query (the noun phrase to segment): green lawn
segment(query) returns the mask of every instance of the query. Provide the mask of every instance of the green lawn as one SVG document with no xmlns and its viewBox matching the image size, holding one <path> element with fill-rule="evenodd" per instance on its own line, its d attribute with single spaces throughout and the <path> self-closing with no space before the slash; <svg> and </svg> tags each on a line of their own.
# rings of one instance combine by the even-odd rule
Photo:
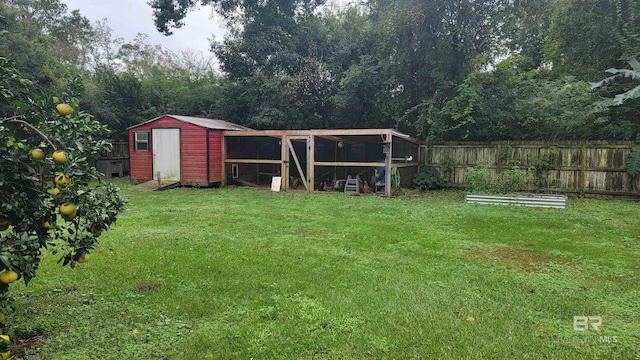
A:
<svg viewBox="0 0 640 360">
<path fill-rule="evenodd" d="M 37 277 L 27 286 L 12 285 L 16 311 L 7 315 L 8 333 L 15 339 L 25 339 L 26 359 L 435 359 L 543 359 L 636 359 L 640 354 L 640 202 L 574 199 L 567 210 L 464 204 L 461 193 L 437 192 L 420 197 L 388 199 L 330 194 L 279 193 L 241 188 L 213 189 L 177 189 L 154 193 L 129 192 L 127 182 L 120 181 L 125 196 L 132 200 L 127 213 L 103 239 L 89 262 L 72 269 L 56 264 L 58 256 L 46 255 Z M 574 316 L 601 316 L 600 330 L 574 331 Z"/>
</svg>

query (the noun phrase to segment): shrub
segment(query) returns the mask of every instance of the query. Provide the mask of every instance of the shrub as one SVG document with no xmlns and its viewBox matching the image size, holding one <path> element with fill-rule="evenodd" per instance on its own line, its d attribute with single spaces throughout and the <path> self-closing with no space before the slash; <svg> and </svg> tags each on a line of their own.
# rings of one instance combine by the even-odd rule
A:
<svg viewBox="0 0 640 360">
<path fill-rule="evenodd" d="M 480 192 L 491 192 L 492 186 L 492 181 L 491 176 L 489 170 L 490 164 L 481 164 L 476 167 L 472 167 L 467 169 L 465 176 L 465 180 L 468 185 L 470 185 L 471 191 L 475 193 Z"/>
<path fill-rule="evenodd" d="M 415 187 L 423 191 L 436 189 L 441 188 L 445 185 L 445 181 L 441 177 L 439 171 L 434 167 L 423 167 L 420 172 L 414 175 L 413 183 Z"/>
<path fill-rule="evenodd" d="M 535 178 L 531 169 L 523 170 L 516 166 L 515 166 L 508 170 L 507 170 L 498 176 L 495 182 L 495 192 L 504 193 L 526 191 L 530 189 L 530 180 Z"/>
<path fill-rule="evenodd" d="M 490 164 L 483 164 L 468 169 L 465 178 L 467 184 L 470 185 L 470 191 L 473 193 L 490 193 L 503 194 L 513 192 L 527 191 L 530 187 L 530 181 L 535 179 L 535 169 L 531 168 L 524 170 L 520 169 L 518 166 L 514 166 L 510 169 L 492 178 L 489 170 Z"/>
</svg>

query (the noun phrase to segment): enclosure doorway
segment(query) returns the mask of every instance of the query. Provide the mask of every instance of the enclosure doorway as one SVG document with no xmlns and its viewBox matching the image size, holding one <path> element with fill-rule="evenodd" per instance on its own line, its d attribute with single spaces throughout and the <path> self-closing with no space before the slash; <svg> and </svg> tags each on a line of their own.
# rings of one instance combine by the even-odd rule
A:
<svg viewBox="0 0 640 360">
<path fill-rule="evenodd" d="M 296 189 L 303 186 L 305 190 L 310 191 L 311 181 L 310 176 L 310 164 L 312 160 L 310 158 L 310 136 L 285 136 L 286 148 L 286 157 L 285 161 L 288 161 L 286 178 L 289 182 L 289 188 Z"/>
</svg>

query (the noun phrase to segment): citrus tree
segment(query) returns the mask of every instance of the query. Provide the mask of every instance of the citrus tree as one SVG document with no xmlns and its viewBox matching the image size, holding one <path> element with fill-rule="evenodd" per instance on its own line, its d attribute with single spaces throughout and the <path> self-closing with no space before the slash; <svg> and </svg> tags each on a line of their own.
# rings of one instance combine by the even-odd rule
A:
<svg viewBox="0 0 640 360">
<path fill-rule="evenodd" d="M 11 283 L 22 278 L 26 285 L 35 276 L 44 248 L 60 255 L 60 263 L 74 267 L 78 263 L 89 261 L 91 250 L 97 246 L 98 239 L 116 220 L 118 214 L 124 211 L 126 201 L 119 196 L 117 188 L 106 181 L 93 165 L 101 151 L 109 150 L 111 145 L 102 139 L 109 133 L 108 129 L 79 108 L 78 100 L 69 93 L 61 94 L 61 99 L 51 96 L 37 96 L 31 93 L 25 100 L 14 97 L 14 88 L 29 86 L 28 81 L 22 80 L 7 60 L 0 58 L 0 101 L 5 112 L 0 123 L 0 321 L 11 307 L 8 291 Z M 4 348 L 5 343 L 0 342 L 0 359 Z M 7 109 L 13 110 L 13 114 L 7 114 Z"/>
</svg>

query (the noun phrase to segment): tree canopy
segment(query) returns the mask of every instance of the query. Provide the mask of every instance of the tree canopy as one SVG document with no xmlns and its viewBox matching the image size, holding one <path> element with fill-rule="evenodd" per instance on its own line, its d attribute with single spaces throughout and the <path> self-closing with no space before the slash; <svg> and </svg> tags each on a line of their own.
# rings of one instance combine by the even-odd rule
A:
<svg viewBox="0 0 640 360">
<path fill-rule="evenodd" d="M 79 11 L 71 11 L 59 0 L 12 0 L 0 4 L 0 47 L 21 73 L 32 82 L 31 91 L 49 92 L 64 88 L 72 79 L 81 80 L 76 96 L 99 121 L 113 129 L 113 136 L 125 136 L 127 126 L 167 113 L 220 118 L 254 128 L 344 128 L 393 127 L 427 141 L 461 140 L 570 139 L 632 139 L 638 133 L 640 100 L 632 99 L 614 107 L 601 107 L 601 100 L 624 92 L 625 83 L 609 83 L 594 90 L 588 84 L 603 79 L 606 68 L 622 69 L 640 50 L 640 3 L 629 0 L 488 0 L 367 0 L 340 6 L 329 0 L 149 0 L 157 30 L 168 35 L 183 24 L 187 13 L 198 7 L 209 6 L 225 19 L 228 35 L 211 43 L 211 54 L 203 56 L 188 53 L 174 54 L 157 45 L 149 44 L 145 34 L 127 40 L 113 36 L 107 22 L 90 23 Z"/>
</svg>

